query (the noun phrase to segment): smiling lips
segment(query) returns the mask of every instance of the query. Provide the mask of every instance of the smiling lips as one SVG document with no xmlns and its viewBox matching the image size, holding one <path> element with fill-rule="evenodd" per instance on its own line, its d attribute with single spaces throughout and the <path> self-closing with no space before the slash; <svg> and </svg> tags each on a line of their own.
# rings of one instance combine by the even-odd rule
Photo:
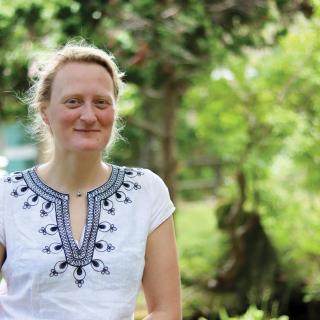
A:
<svg viewBox="0 0 320 320">
<path fill-rule="evenodd" d="M 79 132 L 89 133 L 92 132 L 100 132 L 100 130 L 96 129 L 74 129 L 74 131 Z"/>
</svg>

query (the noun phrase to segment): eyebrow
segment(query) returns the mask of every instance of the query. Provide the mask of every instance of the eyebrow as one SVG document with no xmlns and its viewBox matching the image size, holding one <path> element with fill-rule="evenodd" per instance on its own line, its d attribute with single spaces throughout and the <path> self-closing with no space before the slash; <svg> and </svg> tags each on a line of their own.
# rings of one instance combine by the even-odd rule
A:
<svg viewBox="0 0 320 320">
<path fill-rule="evenodd" d="M 84 95 L 80 93 L 66 93 L 68 94 L 64 94 L 61 98 L 63 100 L 68 99 L 66 98 L 78 97 L 76 98 L 81 97 Z M 93 96 L 96 98 L 102 98 L 111 99 L 113 101 L 115 100 L 111 94 L 97 94 Z"/>
</svg>

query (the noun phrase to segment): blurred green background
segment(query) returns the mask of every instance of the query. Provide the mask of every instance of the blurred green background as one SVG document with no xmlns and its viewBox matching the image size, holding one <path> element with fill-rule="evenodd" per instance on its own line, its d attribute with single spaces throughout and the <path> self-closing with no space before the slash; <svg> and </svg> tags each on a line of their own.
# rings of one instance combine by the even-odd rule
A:
<svg viewBox="0 0 320 320">
<path fill-rule="evenodd" d="M 148 167 L 163 177 L 177 206 L 175 217 L 182 278 L 184 319 L 299 319 L 320 319 L 320 200 L 319 196 L 320 178 L 320 0 L 221 0 L 138 0 L 134 1 L 112 0 L 54 0 L 12 1 L 0 0 L 0 172 L 20 170 L 40 162 L 42 146 L 37 144 L 26 134 L 27 108 L 19 99 L 30 86 L 35 56 L 63 44 L 70 39 L 84 39 L 114 54 L 120 67 L 126 74 L 126 90 L 119 103 L 124 139 L 118 143 L 107 161 L 122 165 Z M 146 313 L 141 295 L 136 315 L 137 320 Z"/>
</svg>

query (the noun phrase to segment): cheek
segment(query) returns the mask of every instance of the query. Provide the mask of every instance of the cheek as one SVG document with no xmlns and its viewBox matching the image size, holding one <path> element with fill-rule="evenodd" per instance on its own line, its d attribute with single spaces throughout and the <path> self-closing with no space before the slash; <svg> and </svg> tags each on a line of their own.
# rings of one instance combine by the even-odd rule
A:
<svg viewBox="0 0 320 320">
<path fill-rule="evenodd" d="M 100 114 L 100 117 L 99 117 L 101 125 L 105 127 L 108 127 L 113 125 L 115 118 L 115 110 L 113 109 L 107 109 L 109 110 L 104 110 L 104 112 Z"/>
<path fill-rule="evenodd" d="M 53 122 L 56 122 L 56 125 L 64 127 L 66 125 L 71 124 L 75 122 L 79 116 L 75 113 L 77 112 L 71 112 L 66 111 L 58 113 L 52 115 L 52 118 Z"/>
</svg>

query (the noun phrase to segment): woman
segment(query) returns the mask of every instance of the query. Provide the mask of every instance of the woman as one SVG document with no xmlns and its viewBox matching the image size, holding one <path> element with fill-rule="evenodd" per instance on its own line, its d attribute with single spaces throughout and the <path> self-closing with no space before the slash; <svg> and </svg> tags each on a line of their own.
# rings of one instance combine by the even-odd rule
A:
<svg viewBox="0 0 320 320">
<path fill-rule="evenodd" d="M 0 263 L 8 288 L 7 294 L 0 295 L 0 319 L 32 320 L 37 319 L 87 319 L 122 320 L 132 319 L 137 296 L 142 282 L 149 315 L 144 319 L 153 320 L 181 320 L 179 275 L 172 217 L 174 208 L 165 185 L 157 175 L 147 169 L 121 167 L 103 162 L 102 155 L 106 147 L 111 145 L 116 136 L 117 102 L 122 84 L 121 75 L 111 56 L 99 49 L 80 44 L 68 44 L 51 57 L 46 66 L 39 72 L 38 79 L 31 91 L 30 106 L 36 113 L 34 120 L 38 132 L 49 135 L 52 142 L 51 156 L 48 162 L 21 172 L 15 172 L 0 179 Z"/>
</svg>

